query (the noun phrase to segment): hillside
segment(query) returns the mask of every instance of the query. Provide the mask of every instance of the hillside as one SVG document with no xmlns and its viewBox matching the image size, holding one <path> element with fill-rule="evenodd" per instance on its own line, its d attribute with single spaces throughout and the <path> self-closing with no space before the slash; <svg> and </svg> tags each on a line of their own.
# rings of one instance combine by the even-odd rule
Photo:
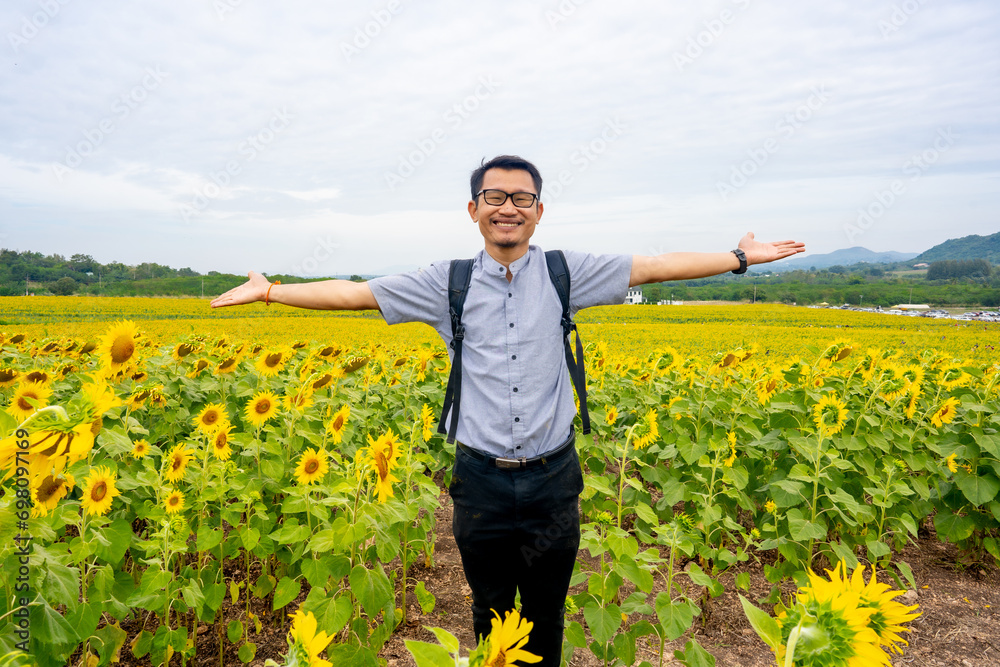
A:
<svg viewBox="0 0 1000 667">
<path fill-rule="evenodd" d="M 985 259 L 994 264 L 1000 264 L 1000 232 L 987 236 L 972 235 L 955 239 L 950 239 L 926 251 L 915 258 L 914 262 L 932 262 L 946 260 L 960 260 Z"/>
<path fill-rule="evenodd" d="M 881 263 L 892 263 L 906 261 L 916 256 L 916 253 L 905 253 L 892 251 L 880 252 L 875 252 L 862 247 L 853 247 L 824 254 L 809 255 L 775 263 L 759 269 L 768 272 L 779 272 L 795 270 L 808 270 L 813 267 L 817 269 L 828 268 L 832 266 L 849 266 L 860 263 L 876 264 Z"/>
</svg>

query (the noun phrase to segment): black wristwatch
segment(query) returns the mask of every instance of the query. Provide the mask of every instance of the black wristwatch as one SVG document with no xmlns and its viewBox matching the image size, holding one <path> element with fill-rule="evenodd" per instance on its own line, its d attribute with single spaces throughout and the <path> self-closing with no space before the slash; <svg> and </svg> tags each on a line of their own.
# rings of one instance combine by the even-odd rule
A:
<svg viewBox="0 0 1000 667">
<path fill-rule="evenodd" d="M 747 269 L 747 262 L 745 252 L 741 249 L 738 248 L 730 251 L 735 255 L 739 261 L 740 265 L 738 269 L 732 271 L 733 274 L 742 274 L 746 273 Z"/>
</svg>

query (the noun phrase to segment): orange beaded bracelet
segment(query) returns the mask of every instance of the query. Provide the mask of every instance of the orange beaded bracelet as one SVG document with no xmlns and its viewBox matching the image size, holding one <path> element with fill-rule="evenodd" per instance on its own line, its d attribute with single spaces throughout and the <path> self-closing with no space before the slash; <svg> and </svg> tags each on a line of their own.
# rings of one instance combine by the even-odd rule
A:
<svg viewBox="0 0 1000 667">
<path fill-rule="evenodd" d="M 265 295 L 265 305 L 269 306 L 270 305 L 268 299 L 269 299 L 269 295 L 271 288 L 275 285 L 280 285 L 281 281 L 280 280 L 269 284 L 268 290 L 267 291 Z"/>
</svg>

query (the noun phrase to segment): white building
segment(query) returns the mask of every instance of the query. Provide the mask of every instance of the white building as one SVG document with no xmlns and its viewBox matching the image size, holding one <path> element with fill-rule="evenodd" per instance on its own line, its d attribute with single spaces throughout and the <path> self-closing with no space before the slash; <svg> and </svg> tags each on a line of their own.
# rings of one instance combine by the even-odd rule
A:
<svg viewBox="0 0 1000 667">
<path fill-rule="evenodd" d="M 626 304 L 639 304 L 644 303 L 643 295 L 641 289 L 635 288 L 628 289 L 626 298 L 624 302 Z"/>
</svg>

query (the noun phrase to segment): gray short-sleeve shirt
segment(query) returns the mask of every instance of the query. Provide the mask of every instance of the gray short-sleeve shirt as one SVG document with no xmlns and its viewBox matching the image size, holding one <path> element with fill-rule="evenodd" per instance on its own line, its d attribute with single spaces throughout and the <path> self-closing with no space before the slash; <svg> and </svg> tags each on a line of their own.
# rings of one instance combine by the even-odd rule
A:
<svg viewBox="0 0 1000 667">
<path fill-rule="evenodd" d="M 535 457 L 555 448 L 566 439 L 576 412 L 571 381 L 566 364 L 560 319 L 563 306 L 550 280 L 543 250 L 531 245 L 527 253 L 509 266 L 513 278 L 508 284 L 505 267 L 483 250 L 476 255 L 462 319 L 467 331 L 463 346 L 461 407 L 456 437 L 460 442 L 497 457 Z M 450 261 L 441 261 L 417 271 L 369 280 L 368 284 L 387 323 L 422 322 L 434 327 L 449 348 L 452 336 L 447 293 Z M 628 289 L 632 260 L 631 255 L 595 255 L 564 250 L 571 278 L 571 314 L 589 306 L 623 304 Z"/>
</svg>

